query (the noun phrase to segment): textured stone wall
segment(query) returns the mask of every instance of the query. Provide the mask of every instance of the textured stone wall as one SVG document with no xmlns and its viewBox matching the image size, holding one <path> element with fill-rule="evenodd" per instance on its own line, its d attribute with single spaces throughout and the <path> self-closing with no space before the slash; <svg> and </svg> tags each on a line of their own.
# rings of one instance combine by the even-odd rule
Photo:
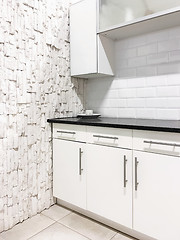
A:
<svg viewBox="0 0 180 240">
<path fill-rule="evenodd" d="M 0 112 L 0 232 L 7 229 L 50 206 L 53 202 L 52 193 L 52 160 L 51 137 L 51 130 L 50 125 L 45 121 L 49 118 L 75 115 L 83 109 L 84 95 L 84 81 L 79 79 L 70 79 L 69 50 L 69 5 L 68 0 L 0 0 Z"/>
</svg>

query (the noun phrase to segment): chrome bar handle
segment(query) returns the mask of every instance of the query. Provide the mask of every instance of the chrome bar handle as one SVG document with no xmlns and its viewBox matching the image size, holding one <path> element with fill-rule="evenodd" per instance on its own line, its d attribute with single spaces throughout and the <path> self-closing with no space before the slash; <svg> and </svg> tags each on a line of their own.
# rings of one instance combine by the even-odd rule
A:
<svg viewBox="0 0 180 240">
<path fill-rule="evenodd" d="M 158 142 L 154 141 L 150 141 L 144 140 L 144 143 L 146 143 L 158 145 L 171 146 L 176 147 L 180 147 L 180 144 L 172 143 Z"/>
<path fill-rule="evenodd" d="M 75 132 L 63 131 L 57 131 L 57 133 L 61 133 L 64 134 L 62 133 L 67 134 L 72 134 L 73 135 L 77 133 Z"/>
<path fill-rule="evenodd" d="M 83 170 L 82 167 L 82 154 L 83 152 L 81 148 L 79 148 L 79 175 L 81 176 Z"/>
<path fill-rule="evenodd" d="M 136 156 L 135 158 L 135 191 L 137 191 L 138 185 L 139 185 L 137 177 L 137 167 L 139 162 L 138 161 Z"/>
<path fill-rule="evenodd" d="M 117 140 L 118 140 L 118 137 L 114 137 L 106 136 L 97 135 L 93 135 L 93 137 L 102 138 L 110 139 Z"/>
<path fill-rule="evenodd" d="M 127 159 L 125 154 L 124 157 L 124 187 L 125 189 L 128 181 L 126 178 L 126 171 Z"/>
</svg>

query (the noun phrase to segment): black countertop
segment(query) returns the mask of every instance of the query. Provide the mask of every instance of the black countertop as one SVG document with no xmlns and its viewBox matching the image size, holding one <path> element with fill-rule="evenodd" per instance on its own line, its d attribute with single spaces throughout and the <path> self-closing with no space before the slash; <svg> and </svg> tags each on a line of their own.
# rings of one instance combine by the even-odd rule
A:
<svg viewBox="0 0 180 240">
<path fill-rule="evenodd" d="M 48 119 L 47 122 L 51 123 L 72 124 L 77 125 L 98 126 L 102 127 L 121 128 L 130 129 L 143 130 L 156 131 L 171 132 L 175 132 L 180 133 L 180 121 L 174 120 L 165 120 L 145 119 L 141 119 L 121 118 L 109 118 L 101 117 L 94 119 L 78 118 L 75 117 L 71 118 L 60 118 Z"/>
</svg>

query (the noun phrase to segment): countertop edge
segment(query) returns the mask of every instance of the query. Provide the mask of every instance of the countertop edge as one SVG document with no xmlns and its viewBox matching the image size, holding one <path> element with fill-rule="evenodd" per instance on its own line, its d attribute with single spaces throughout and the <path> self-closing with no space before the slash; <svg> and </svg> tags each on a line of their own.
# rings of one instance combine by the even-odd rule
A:
<svg viewBox="0 0 180 240">
<path fill-rule="evenodd" d="M 180 128 L 165 127 L 157 126 L 147 126 L 139 125 L 129 124 L 113 123 L 115 124 L 109 123 L 105 123 L 99 122 L 101 123 L 95 122 L 79 122 L 73 121 L 75 122 L 69 121 L 68 122 L 67 117 L 64 121 L 62 117 L 62 119 L 48 119 L 47 122 L 50 123 L 70 124 L 73 125 L 82 125 L 98 127 L 102 127 L 117 128 L 127 129 L 136 130 L 143 130 L 154 131 L 165 132 L 180 133 Z"/>
</svg>

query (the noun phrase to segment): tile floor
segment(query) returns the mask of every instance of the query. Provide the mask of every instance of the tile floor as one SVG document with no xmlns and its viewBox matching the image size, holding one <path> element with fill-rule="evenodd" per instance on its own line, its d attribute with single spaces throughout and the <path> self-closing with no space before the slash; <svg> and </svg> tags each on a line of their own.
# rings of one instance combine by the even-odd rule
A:
<svg viewBox="0 0 180 240">
<path fill-rule="evenodd" d="M 57 205 L 53 205 L 50 209 L 46 210 L 39 214 L 27 220 L 22 223 L 18 224 L 11 229 L 7 231 L 0 234 L 0 240 L 131 240 L 134 238 L 130 238 L 118 232 L 98 223 L 93 221 L 74 212 L 68 210 L 64 208 Z"/>
</svg>

